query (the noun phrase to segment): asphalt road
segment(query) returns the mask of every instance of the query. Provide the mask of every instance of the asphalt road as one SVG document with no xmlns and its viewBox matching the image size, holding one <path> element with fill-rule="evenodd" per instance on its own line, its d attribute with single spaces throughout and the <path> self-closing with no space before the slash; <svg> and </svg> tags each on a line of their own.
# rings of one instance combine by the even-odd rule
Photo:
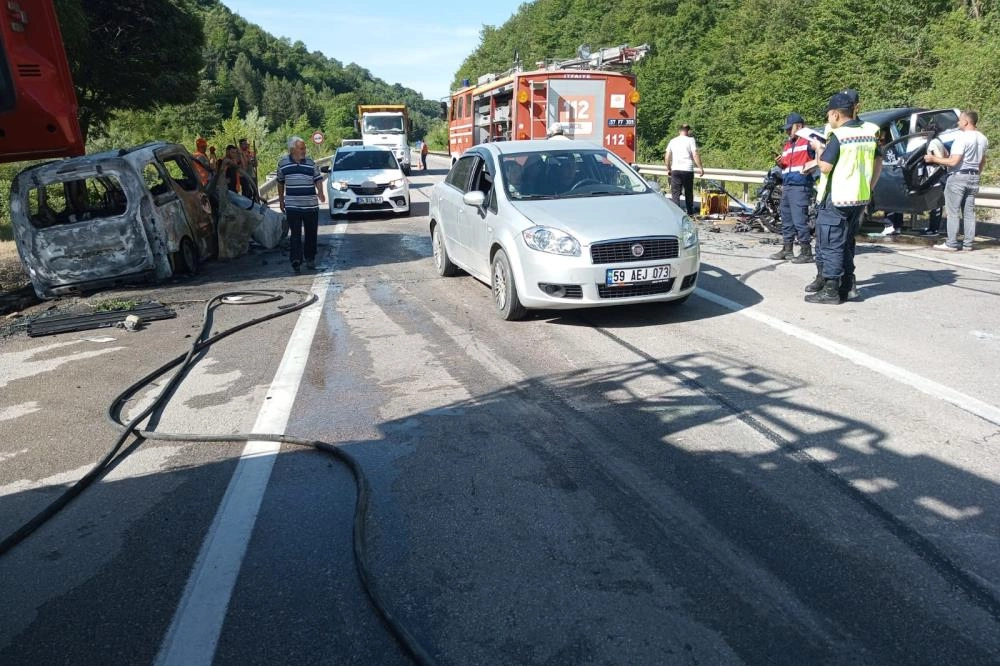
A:
<svg viewBox="0 0 1000 666">
<path fill-rule="evenodd" d="M 710 664 L 828 665 L 1000 664 L 1000 255 L 994 250 L 941 257 L 922 249 L 863 246 L 858 261 L 862 300 L 833 308 L 801 301 L 813 268 L 769 261 L 760 235 L 703 232 L 703 263 L 698 295 L 679 308 L 654 306 L 534 313 L 527 321 L 507 323 L 492 315 L 489 289 L 467 276 L 439 279 L 430 260 L 426 198 L 446 163 L 432 157 L 433 171 L 412 176 L 414 216 L 322 225 L 320 272 L 295 276 L 278 250 L 208 266 L 198 279 L 122 292 L 175 304 L 179 316 L 136 333 L 99 331 L 0 341 L 0 536 L 7 535 L 104 454 L 117 432 L 102 416 L 109 400 L 137 378 L 185 349 L 210 295 L 239 288 L 314 289 L 323 302 L 228 338 L 208 350 L 158 419 L 157 431 L 231 433 L 272 428 L 338 445 L 360 460 L 372 489 L 366 540 L 375 583 L 397 617 L 442 665 Z M 286 446 L 142 442 L 97 484 L 0 562 L 0 664 L 408 664 L 367 600 L 355 571 L 351 543 L 355 489 L 349 470 L 327 454 Z M 273 310 L 273 304 L 220 308 L 215 330 Z"/>
</svg>

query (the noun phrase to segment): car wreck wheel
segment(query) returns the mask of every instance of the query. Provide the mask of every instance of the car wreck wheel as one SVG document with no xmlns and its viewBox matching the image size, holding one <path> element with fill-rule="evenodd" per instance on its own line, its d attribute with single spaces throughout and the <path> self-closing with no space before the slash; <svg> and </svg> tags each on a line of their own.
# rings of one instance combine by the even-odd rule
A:
<svg viewBox="0 0 1000 666">
<path fill-rule="evenodd" d="M 498 250 L 494 256 L 492 264 L 492 287 L 494 302 L 497 312 L 501 318 L 508 321 L 522 319 L 528 312 L 520 302 L 507 255 L 503 250 Z"/>
<path fill-rule="evenodd" d="M 188 237 L 184 237 L 181 241 L 179 249 L 174 255 L 174 268 L 175 272 L 184 274 L 193 275 L 197 272 L 199 262 L 197 249 L 192 240 Z"/>
</svg>

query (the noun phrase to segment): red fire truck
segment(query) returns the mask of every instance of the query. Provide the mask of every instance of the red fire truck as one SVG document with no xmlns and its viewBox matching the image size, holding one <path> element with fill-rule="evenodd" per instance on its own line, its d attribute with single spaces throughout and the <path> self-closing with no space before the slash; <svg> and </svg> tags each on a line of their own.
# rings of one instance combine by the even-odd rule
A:
<svg viewBox="0 0 1000 666">
<path fill-rule="evenodd" d="M 77 115 L 78 107 L 57 19 L 52 0 L 19 1 L 9 0 L 3 3 L 0 28 L 0 162 L 81 155 L 85 152 Z"/>
<path fill-rule="evenodd" d="M 601 49 L 593 53 L 586 47 L 579 47 L 576 59 L 550 63 L 540 62 L 534 71 L 522 71 L 519 65 L 508 72 L 481 76 L 475 85 L 467 85 L 451 94 L 448 113 L 449 127 L 449 151 L 453 161 L 473 145 L 494 141 L 543 139 L 558 123 L 566 137 L 602 145 L 630 163 L 635 162 L 636 111 L 639 98 L 634 75 L 621 71 L 647 54 L 649 46 L 636 47 L 620 46 Z"/>
</svg>

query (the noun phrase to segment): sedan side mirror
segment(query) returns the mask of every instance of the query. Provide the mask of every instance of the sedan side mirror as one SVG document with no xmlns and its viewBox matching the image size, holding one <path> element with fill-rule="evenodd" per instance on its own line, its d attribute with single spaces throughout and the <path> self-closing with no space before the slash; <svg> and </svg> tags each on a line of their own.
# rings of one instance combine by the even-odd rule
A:
<svg viewBox="0 0 1000 666">
<path fill-rule="evenodd" d="M 463 201 L 466 205 L 477 208 L 481 208 L 485 206 L 486 197 L 484 193 L 478 190 L 473 190 L 465 193 L 463 196 Z"/>
<path fill-rule="evenodd" d="M 330 168 L 329 166 L 323 166 L 320 168 L 320 172 L 323 173 L 329 173 L 331 169 Z"/>
<path fill-rule="evenodd" d="M 655 181 L 651 180 L 647 180 L 646 183 L 653 191 L 657 193 L 661 193 L 662 189 L 659 183 Z"/>
</svg>

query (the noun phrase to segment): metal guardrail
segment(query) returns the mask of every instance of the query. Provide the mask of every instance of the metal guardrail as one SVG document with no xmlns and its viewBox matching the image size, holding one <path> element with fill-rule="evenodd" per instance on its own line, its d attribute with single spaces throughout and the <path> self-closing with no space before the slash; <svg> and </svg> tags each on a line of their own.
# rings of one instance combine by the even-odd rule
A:
<svg viewBox="0 0 1000 666">
<path fill-rule="evenodd" d="M 750 191 L 751 185 L 761 185 L 768 172 L 761 170 L 713 169 L 705 169 L 705 175 L 699 180 L 714 181 L 720 181 L 724 183 L 742 183 L 743 201 L 748 202 L 750 198 Z M 976 205 L 983 208 L 1000 209 L 1000 187 L 981 187 L 976 197 Z M 641 175 L 667 177 L 666 165 L 658 164 L 636 164 Z M 429 151 L 429 154 L 448 158 L 449 153 L 441 151 Z"/>
<path fill-rule="evenodd" d="M 264 183 L 259 186 L 259 194 L 262 201 L 270 201 L 270 195 L 277 190 L 277 182 L 276 177 L 266 179 Z M 323 166 L 329 164 L 332 159 L 332 155 L 314 160 L 317 166 Z"/>
<path fill-rule="evenodd" d="M 700 180 L 710 180 L 725 182 L 743 183 L 743 200 L 748 202 L 751 183 L 761 185 L 766 175 L 767 171 L 724 169 L 705 169 L 705 174 Z M 976 197 L 976 207 L 1000 209 L 1000 187 L 981 187 Z M 649 164 L 638 164 L 637 167 L 641 175 L 646 175 L 666 177 L 667 173 L 665 165 Z"/>
</svg>

